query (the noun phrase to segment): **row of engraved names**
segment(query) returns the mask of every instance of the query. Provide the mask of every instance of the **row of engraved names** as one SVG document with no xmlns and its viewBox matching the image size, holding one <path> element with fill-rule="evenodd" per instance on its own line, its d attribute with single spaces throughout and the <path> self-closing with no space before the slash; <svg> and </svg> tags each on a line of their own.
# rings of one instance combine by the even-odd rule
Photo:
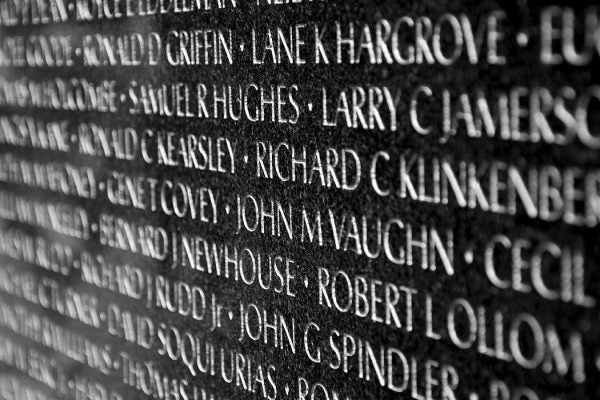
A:
<svg viewBox="0 0 600 400">
<path fill-rule="evenodd" d="M 507 65 L 516 54 L 515 47 L 535 53 L 541 65 L 560 65 L 587 66 L 597 59 L 600 52 L 600 37 L 596 33 L 600 27 L 600 9 L 591 7 L 578 15 L 569 7 L 547 6 L 540 11 L 539 25 L 514 33 L 510 31 L 508 14 L 501 10 L 490 11 L 483 16 L 471 17 L 465 14 L 446 13 L 436 17 L 407 15 L 393 19 L 380 18 L 372 23 L 343 22 L 336 20 L 326 24 L 301 23 L 285 26 L 268 26 L 253 27 L 247 32 L 230 28 L 206 27 L 199 29 L 176 29 L 161 33 L 155 31 L 118 33 L 93 32 L 72 34 L 48 34 L 38 33 L 7 35 L 0 40 L 0 65 L 10 67 L 69 67 L 79 64 L 85 66 L 134 66 L 167 64 L 172 66 L 203 65 L 230 65 L 242 62 L 257 65 L 306 65 L 325 64 L 424 65 L 454 66 L 460 63 L 472 64 Z M 88 10 L 84 13 L 78 9 L 78 15 L 93 14 Z M 585 26 L 584 33 L 577 30 L 578 26 Z M 532 36 L 529 31 L 541 33 Z"/>
<path fill-rule="evenodd" d="M 241 7 L 251 6 L 262 7 L 269 6 L 292 5 L 323 2 L 326 0 L 254 0 L 250 1 L 228 0 L 32 0 L 9 0 L 0 4 L 0 26 L 5 27 L 35 25 L 58 24 L 71 21 L 111 20 L 139 16 L 152 16 L 164 14 L 176 14 L 206 12 L 234 12 Z"/>
<path fill-rule="evenodd" d="M 240 124 L 272 123 L 291 126 L 315 125 L 324 130 L 335 128 L 356 129 L 367 131 L 393 133 L 392 139 L 411 135 L 417 137 L 430 138 L 443 144 L 455 138 L 478 140 L 484 138 L 520 143 L 544 143 L 561 146 L 577 143 L 591 149 L 600 149 L 600 135 L 598 125 L 594 118 L 600 103 L 600 85 L 590 85 L 579 89 L 567 85 L 554 88 L 536 85 L 528 86 L 517 85 L 502 90 L 484 89 L 478 86 L 466 89 L 415 84 L 410 88 L 365 85 L 349 86 L 339 88 L 317 87 L 303 87 L 297 84 L 264 85 L 255 83 L 239 84 L 215 84 L 178 82 L 157 84 L 149 82 L 129 81 L 120 89 L 116 80 L 92 81 L 77 77 L 34 80 L 26 77 L 16 78 L 0 77 L 0 106 L 31 109 L 80 112 L 120 113 L 197 121 L 227 121 Z M 7 134 L 31 123 L 16 116 L 5 115 L 2 121 L 3 129 Z"/>
</svg>

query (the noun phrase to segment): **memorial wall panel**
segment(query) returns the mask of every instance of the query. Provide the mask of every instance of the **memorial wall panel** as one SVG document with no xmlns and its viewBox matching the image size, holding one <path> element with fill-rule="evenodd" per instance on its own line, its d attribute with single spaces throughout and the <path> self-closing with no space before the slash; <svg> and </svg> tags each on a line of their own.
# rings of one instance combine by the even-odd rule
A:
<svg viewBox="0 0 600 400">
<path fill-rule="evenodd" d="M 600 398 L 600 73 L 600 5 L 593 1 L 529 0 L 0 0 L 0 399 L 315 400 L 404 399 L 423 400 L 591 400 Z"/>
</svg>

